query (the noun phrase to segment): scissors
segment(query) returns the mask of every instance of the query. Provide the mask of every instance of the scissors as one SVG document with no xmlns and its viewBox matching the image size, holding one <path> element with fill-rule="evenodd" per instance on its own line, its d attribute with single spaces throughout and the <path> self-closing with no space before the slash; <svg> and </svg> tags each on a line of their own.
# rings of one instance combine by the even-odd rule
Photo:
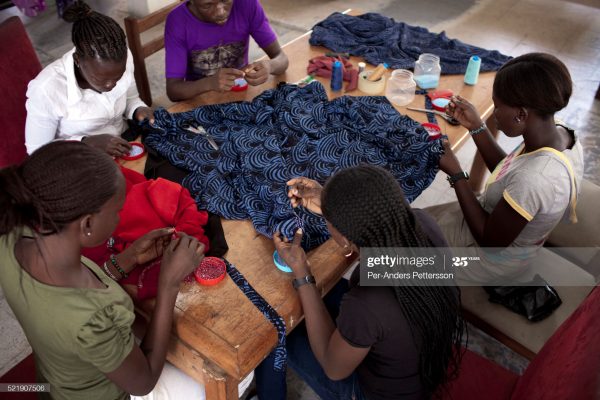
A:
<svg viewBox="0 0 600 400">
<path fill-rule="evenodd" d="M 443 112 L 435 110 L 423 109 L 421 108 L 407 107 L 408 110 L 423 112 L 428 113 L 432 113 L 441 117 L 446 120 L 449 124 L 454 125 L 460 125 L 459 121 Z"/>
<path fill-rule="evenodd" d="M 190 126 L 186 128 L 185 129 L 196 134 L 198 134 L 204 137 L 215 150 L 219 150 L 219 146 L 211 135 L 207 133 L 205 129 L 201 126 L 194 127 Z"/>
</svg>

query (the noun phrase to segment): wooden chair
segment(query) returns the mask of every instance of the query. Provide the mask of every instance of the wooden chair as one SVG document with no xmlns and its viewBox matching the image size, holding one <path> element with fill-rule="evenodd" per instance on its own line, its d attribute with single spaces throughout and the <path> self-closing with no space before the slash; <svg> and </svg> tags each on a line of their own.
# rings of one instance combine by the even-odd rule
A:
<svg viewBox="0 0 600 400">
<path fill-rule="evenodd" d="M 2 111 L 0 115 L 0 140 L 2 144 L 0 148 L 0 168 L 20 163 L 26 157 L 25 137 L 26 107 L 25 109 L 27 87 L 30 81 L 35 78 L 42 68 L 34 49 L 21 20 L 15 16 L 7 19 L 0 24 L 0 93 L 4 93 L 2 100 Z"/>
<path fill-rule="evenodd" d="M 142 18 L 136 18 L 131 16 L 125 17 L 125 26 L 129 49 L 131 50 L 134 62 L 136 83 L 140 97 L 147 105 L 151 106 L 153 102 L 145 63 L 145 59 L 151 55 L 164 48 L 164 34 L 142 45 L 141 34 L 158 25 L 164 22 L 172 9 L 179 5 L 182 0 L 177 1 Z"/>
</svg>

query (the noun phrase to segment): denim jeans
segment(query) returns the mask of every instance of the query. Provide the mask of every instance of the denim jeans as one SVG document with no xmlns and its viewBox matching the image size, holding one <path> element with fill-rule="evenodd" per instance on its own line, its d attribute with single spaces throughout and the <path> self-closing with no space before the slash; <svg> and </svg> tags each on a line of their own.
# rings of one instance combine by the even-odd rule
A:
<svg viewBox="0 0 600 400">
<path fill-rule="evenodd" d="M 358 400 L 362 400 L 366 399 L 360 388 L 356 372 L 342 380 L 334 381 L 328 378 L 311 350 L 305 324 L 301 323 L 287 338 L 288 363 L 309 386 L 324 400 L 346 400 L 351 399 Z M 344 278 L 324 297 L 324 303 L 331 317 L 335 320 L 339 313 L 340 303 L 343 296 L 348 290 L 348 283 Z"/>
<path fill-rule="evenodd" d="M 342 380 L 334 381 L 328 378 L 315 357 L 310 347 L 307 333 L 304 322 L 298 326 L 286 337 L 286 345 L 288 353 L 288 366 L 294 369 L 299 376 L 324 400 L 367 400 L 360 388 L 356 373 Z M 255 370 L 257 389 L 259 400 L 285 400 L 286 390 L 285 373 L 278 373 L 273 370 L 273 352 Z M 348 282 L 344 278 L 324 297 L 324 303 L 334 321 L 339 313 L 341 298 L 348 289 Z"/>
</svg>

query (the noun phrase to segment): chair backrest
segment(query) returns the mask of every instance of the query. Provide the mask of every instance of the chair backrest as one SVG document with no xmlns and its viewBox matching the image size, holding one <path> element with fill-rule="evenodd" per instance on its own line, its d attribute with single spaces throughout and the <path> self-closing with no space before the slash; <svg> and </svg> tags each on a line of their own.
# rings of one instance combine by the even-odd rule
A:
<svg viewBox="0 0 600 400">
<path fill-rule="evenodd" d="M 25 141 L 26 101 L 26 93 L 28 84 L 42 69 L 41 65 L 21 20 L 15 16 L 9 18 L 0 24 L 0 93 L 2 93 L 2 110 L 0 117 L 0 168 L 19 163 L 26 157 Z"/>
<path fill-rule="evenodd" d="M 145 58 L 164 48 L 164 34 L 146 43 L 142 44 L 141 35 L 148 30 L 164 22 L 172 9 L 179 5 L 182 0 L 177 1 L 142 18 L 136 18 L 131 16 L 125 17 L 125 26 L 129 49 L 132 53 L 134 62 L 136 83 L 140 97 L 147 105 L 152 106 L 152 99 L 145 62 Z"/>
<path fill-rule="evenodd" d="M 561 326 L 548 341 L 533 360 L 519 380 L 511 398 L 512 400 L 561 399 L 600 399 L 600 288 L 596 287 L 578 308 Z"/>
</svg>

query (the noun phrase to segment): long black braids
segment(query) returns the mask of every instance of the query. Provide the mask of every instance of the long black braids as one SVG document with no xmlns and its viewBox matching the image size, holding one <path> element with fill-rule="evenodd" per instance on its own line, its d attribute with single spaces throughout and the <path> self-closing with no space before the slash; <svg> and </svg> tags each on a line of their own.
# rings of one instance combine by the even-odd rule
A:
<svg viewBox="0 0 600 400">
<path fill-rule="evenodd" d="M 120 61 L 126 59 L 127 53 L 126 37 L 123 30 L 114 19 L 94 11 L 84 1 L 77 1 L 66 9 L 63 18 L 68 22 L 73 23 L 72 34 L 72 40 L 76 48 L 76 54 L 81 57 L 88 57 L 93 58 L 98 57 L 105 60 Z"/>
<path fill-rule="evenodd" d="M 432 243 L 422 230 L 414 214 L 406 202 L 402 190 L 391 173 L 379 167 L 364 165 L 340 171 L 326 183 L 322 196 L 322 209 L 324 217 L 341 233 L 349 240 L 359 247 L 431 247 Z M 460 297 L 457 287 L 434 286 L 395 286 L 393 290 L 405 317 L 409 323 L 415 341 L 419 347 L 419 375 L 425 391 L 431 396 L 442 386 L 457 374 L 461 356 L 460 346 L 464 329 L 464 325 L 460 312 Z"/>
</svg>

